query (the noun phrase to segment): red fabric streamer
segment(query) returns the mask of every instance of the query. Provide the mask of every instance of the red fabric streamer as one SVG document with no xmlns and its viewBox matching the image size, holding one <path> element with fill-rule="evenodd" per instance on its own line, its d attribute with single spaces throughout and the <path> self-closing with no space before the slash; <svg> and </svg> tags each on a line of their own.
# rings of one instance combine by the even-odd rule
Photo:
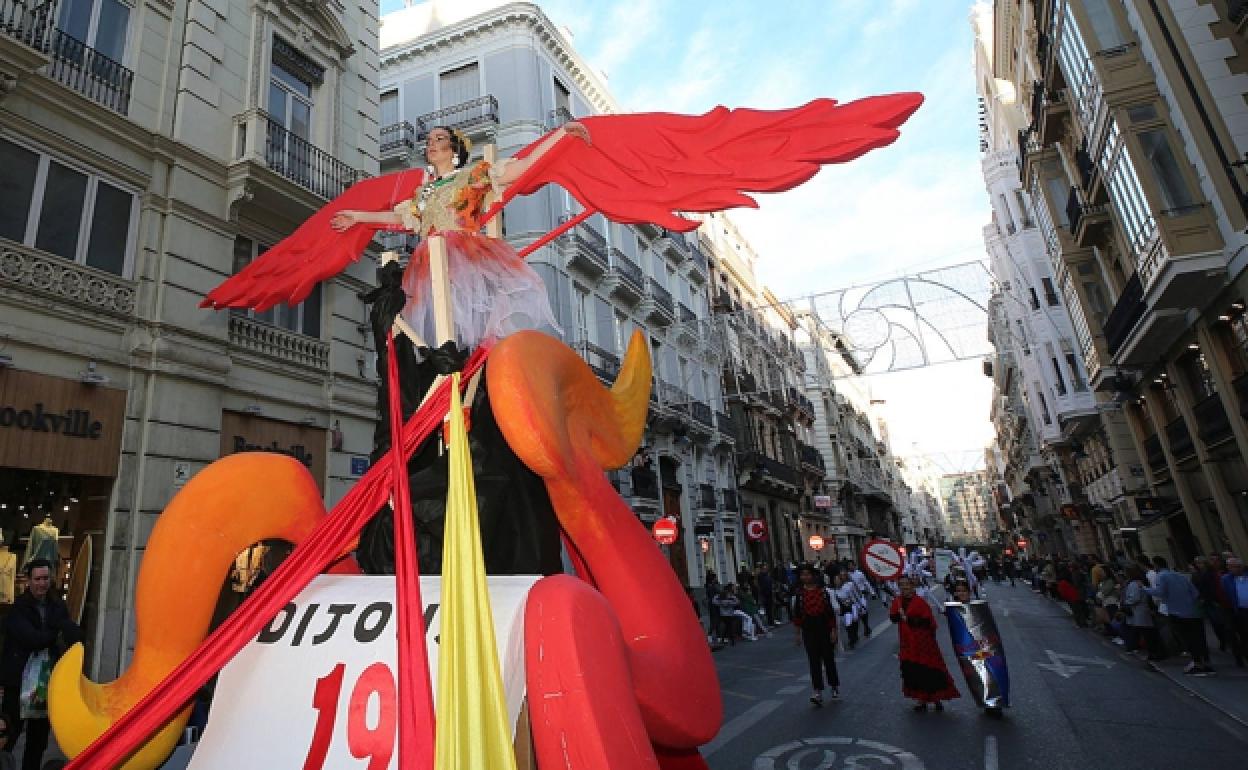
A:
<svg viewBox="0 0 1248 770">
<path fill-rule="evenodd" d="M 393 470 L 392 482 L 398 628 L 398 695 L 399 705 L 398 738 L 399 767 L 405 770 L 433 770 L 435 754 L 435 715 L 428 658 L 416 542 L 412 517 L 406 458 L 404 453 L 391 451 Z M 402 444 L 402 414 L 395 338 L 393 328 L 388 336 L 389 355 L 387 369 L 391 439 L 391 447 Z"/>
<path fill-rule="evenodd" d="M 316 529 L 235 612 L 230 615 L 200 646 L 85 750 L 66 765 L 66 770 L 80 770 L 118 767 L 151 736 L 179 712 L 195 693 L 265 627 L 274 616 L 344 551 L 365 524 L 389 498 L 392 484 L 392 450 L 369 470 Z M 439 427 L 449 408 L 450 382 L 448 378 L 410 419 L 403 430 L 402 454 L 405 459 Z M 463 381 L 465 385 L 484 362 L 489 350 L 481 345 L 465 365 Z"/>
</svg>

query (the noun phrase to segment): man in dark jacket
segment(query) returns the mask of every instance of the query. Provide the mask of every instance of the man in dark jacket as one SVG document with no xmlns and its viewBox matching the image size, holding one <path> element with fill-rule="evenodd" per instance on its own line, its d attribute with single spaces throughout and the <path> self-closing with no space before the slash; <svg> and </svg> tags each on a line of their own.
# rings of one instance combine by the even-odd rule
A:
<svg viewBox="0 0 1248 770">
<path fill-rule="evenodd" d="M 15 601 L 4 622 L 5 638 L 3 652 L 0 656 L 0 685 L 3 689 L 2 710 L 9 728 L 5 749 L 12 752 L 22 731 L 26 730 L 26 743 L 21 766 L 24 770 L 38 770 L 47 746 L 50 724 L 46 717 L 21 720 L 20 715 L 20 695 L 23 671 L 30 656 L 41 650 L 47 650 L 53 664 L 67 648 L 83 638 L 80 629 L 70 618 L 67 606 L 52 590 L 52 564 L 44 559 L 34 559 L 22 569 L 27 578 L 27 588 Z"/>
</svg>

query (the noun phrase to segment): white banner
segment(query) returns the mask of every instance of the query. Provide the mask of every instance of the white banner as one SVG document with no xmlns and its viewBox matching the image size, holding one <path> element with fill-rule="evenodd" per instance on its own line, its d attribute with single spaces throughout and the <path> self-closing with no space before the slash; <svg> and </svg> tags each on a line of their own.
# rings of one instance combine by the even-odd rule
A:
<svg viewBox="0 0 1248 770">
<path fill-rule="evenodd" d="M 189 766 L 190 770 L 377 770 L 397 768 L 397 613 L 394 607 L 395 584 L 392 576 L 319 576 L 221 671 L 207 725 Z M 515 725 L 524 695 L 523 617 L 528 592 L 540 576 L 496 576 L 488 579 L 510 724 Z M 440 620 L 440 577 L 421 578 L 430 666 L 436 695 Z"/>
</svg>

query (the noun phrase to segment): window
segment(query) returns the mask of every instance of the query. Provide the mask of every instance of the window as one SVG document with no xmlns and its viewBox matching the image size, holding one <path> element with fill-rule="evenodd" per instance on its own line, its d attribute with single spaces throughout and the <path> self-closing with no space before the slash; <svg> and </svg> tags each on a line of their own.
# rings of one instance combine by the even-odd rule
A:
<svg viewBox="0 0 1248 770">
<path fill-rule="evenodd" d="M 1052 344 L 1050 343 L 1045 343 L 1046 352 L 1050 358 L 1056 381 L 1056 389 L 1059 396 L 1063 396 L 1067 395 L 1067 389 L 1063 372 Z"/>
<path fill-rule="evenodd" d="M 0 167 L 6 170 L 0 177 L 0 237 L 85 265 L 126 277 L 130 274 L 129 258 L 133 251 L 137 218 L 137 199 L 135 195 L 100 177 L 62 163 L 50 157 L 0 138 Z"/>
<path fill-rule="evenodd" d="M 245 308 L 235 308 L 231 310 L 232 314 L 246 317 L 313 338 L 320 338 L 320 329 L 322 297 L 322 284 L 318 283 L 303 302 L 295 306 L 281 304 L 261 313 Z M 235 237 L 234 248 L 234 273 L 239 272 L 258 256 L 267 250 L 268 246 L 261 245 L 249 238 L 240 235 Z"/>
<path fill-rule="evenodd" d="M 1098 42 L 1098 50 L 1103 50 L 1123 45 L 1128 42 L 1123 34 L 1108 0 L 1085 0 L 1084 7 L 1089 19 L 1094 34 Z"/>
<path fill-rule="evenodd" d="M 556 112 L 562 111 L 562 113 L 569 117 L 572 115 L 571 106 L 571 97 L 569 89 L 556 77 L 553 82 L 554 88 L 554 104 Z"/>
<path fill-rule="evenodd" d="M 588 290 L 578 284 L 574 284 L 574 306 L 576 333 L 575 339 L 579 342 L 586 341 L 588 338 L 587 332 L 588 326 L 588 312 L 589 294 Z"/>
<path fill-rule="evenodd" d="M 398 89 L 392 89 L 382 93 L 380 100 L 380 124 L 383 128 L 400 123 Z"/>
<path fill-rule="evenodd" d="M 124 61 L 129 17 L 131 10 L 130 6 L 116 0 L 63 0 L 57 26 L 64 33 L 118 63 Z M 69 53 L 71 59 L 81 60 L 86 53 L 74 46 L 63 46 L 58 55 Z"/>
<path fill-rule="evenodd" d="M 1137 136 L 1143 153 L 1154 173 L 1154 177 L 1160 189 L 1166 209 L 1179 209 L 1193 205 L 1194 201 L 1163 128 L 1157 128 L 1139 132 Z"/>
<path fill-rule="evenodd" d="M 1066 351 L 1065 356 L 1066 363 L 1071 375 L 1072 384 L 1075 391 L 1082 392 L 1087 390 L 1087 386 L 1081 371 L 1080 366 L 1074 353 Z"/>
<path fill-rule="evenodd" d="M 1059 298 L 1051 279 L 1043 276 L 1042 281 L 1046 302 L 1050 306 L 1055 306 L 1059 304 Z"/>
<path fill-rule="evenodd" d="M 473 63 L 442 73 L 439 78 L 440 107 L 445 108 L 469 102 L 481 96 L 481 88 L 479 70 L 477 63 Z"/>
<path fill-rule="evenodd" d="M 1216 387 L 1204 353 L 1198 351 L 1179 359 L 1178 364 L 1195 398 L 1199 400 L 1212 396 L 1216 393 Z"/>
<path fill-rule="evenodd" d="M 1034 288 L 1028 286 L 1030 305 L 1033 310 L 1038 310 L 1040 306 L 1038 296 Z"/>
</svg>

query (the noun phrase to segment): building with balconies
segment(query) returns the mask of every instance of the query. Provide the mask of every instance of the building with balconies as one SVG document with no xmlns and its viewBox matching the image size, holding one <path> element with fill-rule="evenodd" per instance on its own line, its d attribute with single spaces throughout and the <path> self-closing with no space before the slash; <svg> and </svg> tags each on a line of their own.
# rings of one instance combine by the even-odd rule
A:
<svg viewBox="0 0 1248 770">
<path fill-rule="evenodd" d="M 25 486 L 47 489 L 43 504 L 60 530 L 65 560 L 89 538 L 97 555 L 86 603 L 87 667 L 91 677 L 108 680 L 130 658 L 133 637 L 132 592 L 149 533 L 179 486 L 222 455 L 256 449 L 285 452 L 306 464 L 330 506 L 368 467 L 377 399 L 364 306 L 355 295 L 370 283 L 372 270 L 363 261 L 315 289 L 305 302 L 260 313 L 207 311 L 197 307 L 208 291 L 294 229 L 353 181 L 378 172 L 376 84 L 377 4 L 255 4 L 234 0 L 186 3 L 0 0 L 0 286 L 1 383 L 13 409 L 87 413 L 98 428 L 76 436 L 52 429 L 41 452 L 15 451 L 16 426 L 0 436 L 0 488 L 6 496 Z M 14 501 L 0 498 L 0 527 L 17 542 L 35 518 L 18 522 Z"/>
<path fill-rule="evenodd" d="M 634 329 L 642 331 L 649 343 L 654 373 L 650 413 L 641 451 L 629 467 L 612 473 L 613 482 L 645 524 L 669 514 L 681 522 L 681 538 L 665 550 L 683 583 L 700 587 L 709 568 L 728 576 L 749 559 L 741 526 L 733 455 L 738 424 L 729 417 L 721 386 L 722 338 L 710 318 L 707 255 L 695 236 L 648 225 L 618 225 L 595 214 L 528 257 L 545 282 L 563 339 L 583 356 L 604 382 L 613 379 Z M 451 2 L 425 2 L 391 13 L 382 18 L 380 88 L 384 168 L 395 169 L 417 162 L 424 134 L 437 124 L 464 130 L 480 149 L 491 143 L 504 158 L 573 118 L 620 111 L 605 82 L 537 5 L 516 1 L 477 14 Z M 511 202 L 503 215 L 502 234 L 519 249 L 578 214 L 578 204 L 565 192 L 553 186 Z"/>
<path fill-rule="evenodd" d="M 1248 551 L 1248 469 L 1244 461 L 1248 436 L 1235 383 L 1248 369 L 1238 326 L 1244 305 L 1248 175 L 1239 161 L 1248 147 L 1244 102 L 1248 81 L 1239 64 L 1248 51 L 1242 29 L 1230 20 L 1227 4 L 1203 3 L 1179 10 L 1174 4 L 1096 0 L 1051 0 L 1029 4 L 997 4 L 993 39 L 1012 42 L 1009 54 L 995 57 L 994 76 L 1014 84 L 1020 104 L 1031 104 L 1029 118 L 1017 133 L 1022 182 L 1031 195 L 1046 248 L 1069 307 L 1091 387 L 1098 393 L 1102 438 L 1081 444 L 1068 462 L 1084 495 L 1122 495 L 1123 503 L 1094 513 L 1092 525 L 1118 549 L 1164 555 L 1182 563 L 1197 554 L 1228 549 Z"/>
</svg>

